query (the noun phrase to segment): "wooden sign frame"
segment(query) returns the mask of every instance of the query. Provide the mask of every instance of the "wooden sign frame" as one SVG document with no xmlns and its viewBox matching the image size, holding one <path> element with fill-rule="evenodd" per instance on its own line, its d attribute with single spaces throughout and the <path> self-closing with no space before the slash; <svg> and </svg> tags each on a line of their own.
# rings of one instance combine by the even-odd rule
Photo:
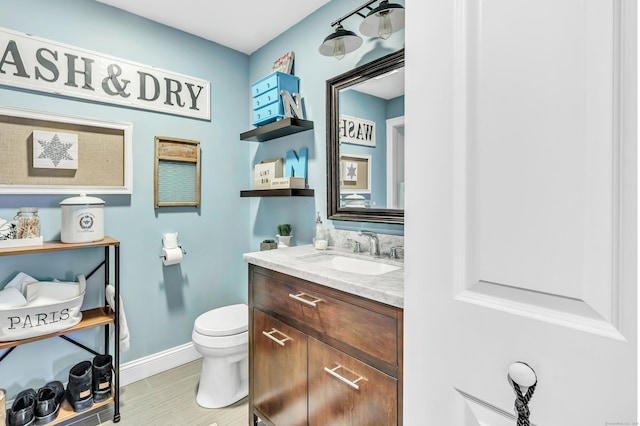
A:
<svg viewBox="0 0 640 426">
<path fill-rule="evenodd" d="M 200 207 L 200 142 L 193 140 L 155 136 L 155 159 L 154 174 L 155 188 L 154 192 L 155 208 L 177 206 L 187 206 Z"/>
</svg>

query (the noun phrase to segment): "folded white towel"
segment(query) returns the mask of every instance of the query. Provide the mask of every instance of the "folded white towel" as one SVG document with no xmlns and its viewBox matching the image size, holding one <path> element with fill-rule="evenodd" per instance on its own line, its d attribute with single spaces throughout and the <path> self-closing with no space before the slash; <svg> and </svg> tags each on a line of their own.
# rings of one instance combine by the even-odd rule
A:
<svg viewBox="0 0 640 426">
<path fill-rule="evenodd" d="M 129 331 L 123 305 L 122 299 L 123 298 L 119 297 L 119 313 L 115 314 L 119 315 L 119 332 L 120 344 L 119 346 L 120 352 L 125 352 L 129 350 L 130 344 L 130 338 Z M 112 310 L 114 310 L 115 300 L 115 288 L 111 285 L 107 285 L 106 290 L 106 298 L 108 303 Z M 113 339 L 114 334 L 112 330 L 111 337 Z"/>
<path fill-rule="evenodd" d="M 80 284 L 76 282 L 32 282 L 24 284 L 24 293 L 29 304 L 29 306 L 45 306 L 72 299 L 78 297 L 81 293 L 80 288 Z"/>
<path fill-rule="evenodd" d="M 27 301 L 23 294 L 15 287 L 9 287 L 0 291 L 0 309 L 5 309 L 23 306 L 27 304 Z"/>
<path fill-rule="evenodd" d="M 22 292 L 23 290 L 23 284 L 31 282 L 35 282 L 38 281 L 34 278 L 22 272 L 20 272 L 5 286 L 5 290 L 7 288 L 12 288 L 10 287 L 16 288 L 20 291 Z"/>
</svg>

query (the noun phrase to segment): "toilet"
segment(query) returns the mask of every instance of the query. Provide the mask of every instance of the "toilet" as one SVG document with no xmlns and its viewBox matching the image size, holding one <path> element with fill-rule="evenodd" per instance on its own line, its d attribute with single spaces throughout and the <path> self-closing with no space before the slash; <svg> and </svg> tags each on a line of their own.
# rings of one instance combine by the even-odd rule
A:
<svg viewBox="0 0 640 426">
<path fill-rule="evenodd" d="M 227 406 L 247 396 L 248 392 L 248 306 L 244 304 L 236 304 L 215 309 L 204 313 L 196 318 L 192 335 L 192 340 L 195 348 L 203 357 L 203 365 L 196 399 L 198 404 L 205 408 L 219 408 Z"/>
</svg>

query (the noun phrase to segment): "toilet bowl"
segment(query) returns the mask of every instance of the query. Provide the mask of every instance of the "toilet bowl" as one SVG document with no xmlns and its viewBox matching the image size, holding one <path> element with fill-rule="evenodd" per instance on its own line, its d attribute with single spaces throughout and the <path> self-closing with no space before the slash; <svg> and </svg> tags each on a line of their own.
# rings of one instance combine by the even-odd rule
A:
<svg viewBox="0 0 640 426">
<path fill-rule="evenodd" d="M 195 320 L 192 339 L 195 348 L 203 357 L 202 370 L 196 400 L 199 405 L 206 408 L 219 408 L 227 406 L 247 396 L 248 389 L 248 307 L 245 303 L 221 307 L 204 313 Z"/>
</svg>

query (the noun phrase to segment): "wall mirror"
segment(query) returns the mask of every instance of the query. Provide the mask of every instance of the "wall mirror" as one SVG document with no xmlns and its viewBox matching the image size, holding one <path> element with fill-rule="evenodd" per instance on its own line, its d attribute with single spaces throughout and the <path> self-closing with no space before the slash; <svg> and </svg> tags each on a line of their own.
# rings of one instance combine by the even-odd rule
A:
<svg viewBox="0 0 640 426">
<path fill-rule="evenodd" d="M 337 76 L 327 81 L 327 193 L 328 219 L 337 220 L 404 224 L 404 49 L 396 52 Z"/>
</svg>

